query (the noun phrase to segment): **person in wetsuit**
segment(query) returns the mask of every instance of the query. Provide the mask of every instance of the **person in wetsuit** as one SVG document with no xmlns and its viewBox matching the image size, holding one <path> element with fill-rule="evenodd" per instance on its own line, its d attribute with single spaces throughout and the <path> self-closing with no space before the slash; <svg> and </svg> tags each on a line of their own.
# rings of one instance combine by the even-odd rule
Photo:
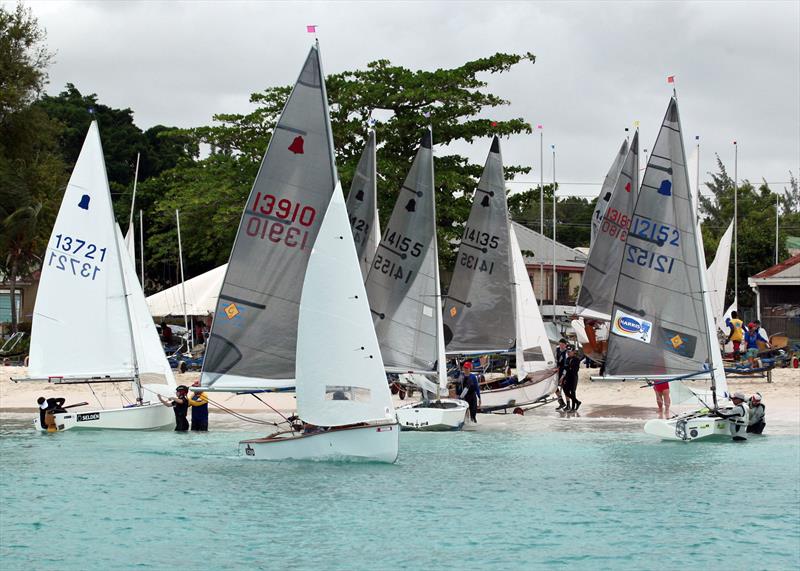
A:
<svg viewBox="0 0 800 571">
<path fill-rule="evenodd" d="M 746 431 L 747 433 L 762 434 L 766 425 L 765 420 L 765 407 L 762 401 L 762 397 L 760 393 L 756 393 L 751 396 L 748 403 L 749 407 L 749 414 L 748 425 Z"/>
<path fill-rule="evenodd" d="M 477 423 L 477 410 L 480 405 L 480 389 L 477 377 L 471 373 L 472 363 L 467 361 L 462 364 L 462 373 L 457 384 L 458 388 L 458 397 L 468 403 L 469 407 L 470 415 L 472 422 Z"/>
<path fill-rule="evenodd" d="M 165 406 L 173 408 L 176 421 L 175 431 L 185 432 L 189 430 L 189 423 L 187 419 L 189 404 L 188 394 L 189 390 L 187 386 L 183 385 L 179 385 L 176 389 L 176 397 L 170 397 L 168 400 L 163 398 L 159 393 L 158 398 Z"/>
<path fill-rule="evenodd" d="M 734 406 L 726 409 L 717 409 L 715 412 L 717 416 L 728 421 L 729 425 L 730 433 L 734 441 L 747 441 L 746 430 L 748 424 L 749 412 L 743 393 L 738 392 L 733 394 L 732 399 Z"/>
<path fill-rule="evenodd" d="M 575 393 L 577 386 L 580 367 L 580 360 L 574 347 L 569 346 L 567 350 L 567 357 L 565 369 L 563 386 L 565 397 L 572 403 L 571 410 L 569 407 L 567 410 L 577 411 L 582 403 L 577 398 Z"/>
<path fill-rule="evenodd" d="M 567 347 L 568 347 L 566 339 L 561 338 L 556 349 L 556 362 L 558 369 L 558 377 L 556 390 L 556 394 L 559 404 L 556 410 L 568 410 L 570 407 L 569 403 L 565 401 L 562 395 L 563 385 L 567 362 Z"/>
<path fill-rule="evenodd" d="M 46 416 L 47 412 L 57 413 L 60 412 L 65 412 L 64 406 L 65 402 L 65 398 L 58 397 L 56 398 L 50 398 L 38 397 L 37 402 L 39 407 L 40 421 L 40 425 L 42 429 L 46 429 Z"/>
<path fill-rule="evenodd" d="M 194 390 L 201 385 L 199 380 L 192 384 L 193 389 L 192 396 L 188 399 L 188 403 L 191 408 L 191 431 L 208 431 L 208 398 L 204 391 Z"/>
</svg>

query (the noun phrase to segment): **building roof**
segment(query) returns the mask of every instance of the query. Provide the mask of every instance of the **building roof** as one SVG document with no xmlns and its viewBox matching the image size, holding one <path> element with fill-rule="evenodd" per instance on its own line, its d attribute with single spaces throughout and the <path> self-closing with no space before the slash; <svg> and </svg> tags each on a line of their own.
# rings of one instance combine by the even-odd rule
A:
<svg viewBox="0 0 800 571">
<path fill-rule="evenodd" d="M 800 254 L 798 254 L 751 277 L 748 280 L 749 285 L 800 285 Z"/>
<path fill-rule="evenodd" d="M 543 264 L 553 264 L 553 240 L 539 233 L 516 222 L 512 222 L 520 248 L 524 252 L 532 252 L 533 256 L 525 256 L 525 263 L 533 265 Z M 570 267 L 581 268 L 585 267 L 588 256 L 577 249 L 569 247 L 556 241 L 556 265 L 560 267 Z"/>
</svg>

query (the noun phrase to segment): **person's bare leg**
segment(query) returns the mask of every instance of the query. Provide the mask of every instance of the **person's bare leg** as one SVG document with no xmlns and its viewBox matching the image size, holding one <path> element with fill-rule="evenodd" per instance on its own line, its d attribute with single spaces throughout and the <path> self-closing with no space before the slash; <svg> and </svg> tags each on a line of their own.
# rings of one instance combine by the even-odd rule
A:
<svg viewBox="0 0 800 571">
<path fill-rule="evenodd" d="M 670 418 L 670 404 L 671 406 L 670 390 L 666 389 L 662 394 L 662 398 L 664 403 L 664 418 Z"/>
<path fill-rule="evenodd" d="M 662 393 L 658 391 L 655 391 L 655 393 L 658 409 L 658 417 L 660 418 L 664 418 L 663 413 L 663 404 Z"/>
</svg>

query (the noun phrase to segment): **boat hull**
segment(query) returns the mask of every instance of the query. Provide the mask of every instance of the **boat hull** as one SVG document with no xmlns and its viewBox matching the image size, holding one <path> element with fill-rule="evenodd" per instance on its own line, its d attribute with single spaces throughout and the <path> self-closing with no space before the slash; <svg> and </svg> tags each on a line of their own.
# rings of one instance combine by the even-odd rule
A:
<svg viewBox="0 0 800 571">
<path fill-rule="evenodd" d="M 383 462 L 393 463 L 397 460 L 399 445 L 399 425 L 395 422 L 369 423 L 365 426 L 338 428 L 311 434 L 293 433 L 259 439 L 240 441 L 239 453 L 247 458 L 258 460 L 278 461 L 283 460 L 350 461 Z"/>
<path fill-rule="evenodd" d="M 72 410 L 54 415 L 57 431 L 72 430 L 107 429 L 118 430 L 156 430 L 174 426 L 175 421 L 172 409 L 159 404 L 145 404 L 145 405 L 114 409 L 96 410 Z M 37 431 L 48 432 L 47 428 L 41 426 L 38 415 L 34 420 L 34 425 Z"/>
<path fill-rule="evenodd" d="M 694 415 L 684 415 L 671 419 L 651 419 L 644 426 L 645 433 L 666 440 L 687 442 L 715 436 L 731 437 L 728 421 L 714 416 L 692 414 Z"/>
<path fill-rule="evenodd" d="M 527 381 L 517 385 L 495 389 L 481 391 L 481 405 L 478 412 L 496 412 L 530 405 L 547 397 L 555 391 L 557 384 L 557 375 L 553 374 L 543 379 Z"/>
<path fill-rule="evenodd" d="M 466 402 L 455 399 L 441 399 L 432 406 L 427 406 L 423 403 L 414 403 L 402 406 L 396 410 L 397 417 L 401 430 L 408 431 L 454 431 L 461 430 L 465 422 L 468 406 Z"/>
</svg>

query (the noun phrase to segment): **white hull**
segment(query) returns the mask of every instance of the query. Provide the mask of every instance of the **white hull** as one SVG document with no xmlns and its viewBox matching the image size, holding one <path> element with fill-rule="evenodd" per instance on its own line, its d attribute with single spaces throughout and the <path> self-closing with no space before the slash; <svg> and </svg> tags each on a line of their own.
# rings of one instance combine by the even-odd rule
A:
<svg viewBox="0 0 800 571">
<path fill-rule="evenodd" d="M 58 431 L 77 429 L 154 430 L 174 426 L 174 414 L 171 408 L 166 407 L 160 404 L 148 404 L 126 408 L 99 410 L 72 410 L 54 415 Z M 42 428 L 38 415 L 34 420 L 35 429 L 46 432 L 47 428 Z"/>
<path fill-rule="evenodd" d="M 400 427 L 394 422 L 379 422 L 357 427 L 335 429 L 311 434 L 293 433 L 286 433 L 266 438 L 241 441 L 239 448 L 240 454 L 252 459 L 277 461 L 284 460 L 331 460 L 368 461 L 394 463 L 398 455 Z"/>
<path fill-rule="evenodd" d="M 423 403 L 412 403 L 396 409 L 397 418 L 402 430 L 437 431 L 447 431 L 462 430 L 468 410 L 468 405 L 465 401 L 454 399 L 440 399 L 436 404 L 441 406 L 427 406 Z"/>
<path fill-rule="evenodd" d="M 490 412 L 530 405 L 546 397 L 555 391 L 557 376 L 553 374 L 545 379 L 527 382 L 517 385 L 496 389 L 481 391 L 481 403 L 480 412 Z"/>
<path fill-rule="evenodd" d="M 682 415 L 672 419 L 652 419 L 645 424 L 644 431 L 648 434 L 665 440 L 680 441 L 691 441 L 714 436 L 722 436 L 731 437 L 729 425 L 729 421 L 714 416 L 692 414 Z"/>
</svg>

